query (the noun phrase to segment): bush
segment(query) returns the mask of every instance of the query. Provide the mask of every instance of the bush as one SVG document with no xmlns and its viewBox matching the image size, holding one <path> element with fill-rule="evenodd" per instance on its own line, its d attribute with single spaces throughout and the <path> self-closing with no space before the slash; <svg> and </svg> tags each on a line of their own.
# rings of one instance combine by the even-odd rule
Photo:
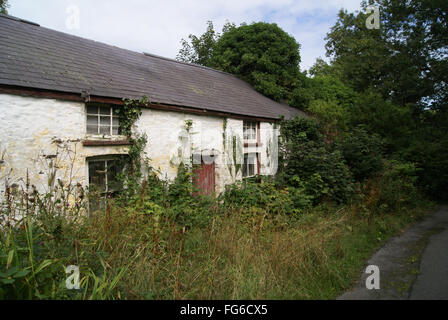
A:
<svg viewBox="0 0 448 320">
<path fill-rule="evenodd" d="M 340 150 L 354 177 L 358 181 L 362 181 L 370 176 L 375 174 L 383 168 L 383 162 L 382 158 L 383 152 L 383 145 L 382 140 L 378 135 L 369 133 L 362 127 L 357 127 L 350 133 L 337 143 L 336 148 Z"/>
<path fill-rule="evenodd" d="M 247 209 L 254 207 L 262 209 L 263 214 L 268 214 L 272 215 L 289 213 L 288 212 L 292 205 L 288 190 L 284 188 L 280 188 L 275 182 L 270 179 L 265 179 L 257 182 L 258 178 L 249 178 L 239 182 L 227 186 L 222 198 L 226 207 L 228 208 Z"/>
<path fill-rule="evenodd" d="M 417 201 L 421 198 L 418 189 L 416 185 L 418 177 L 418 170 L 414 164 L 395 161 L 387 161 L 381 173 L 368 181 L 363 186 L 363 202 L 371 213 L 380 212 L 384 213 L 402 210 L 404 208 L 410 208 L 416 206 Z"/>
<path fill-rule="evenodd" d="M 281 156 L 279 172 L 281 181 L 289 185 L 294 185 L 297 177 L 304 182 L 307 187 L 308 194 L 313 197 L 314 204 L 320 201 L 324 198 L 340 203 L 346 202 L 350 197 L 354 189 L 352 180 L 352 176 L 339 150 L 330 150 L 330 148 L 325 142 L 324 137 L 316 120 L 297 117 L 288 121 L 283 121 L 281 128 L 282 137 Z"/>
</svg>

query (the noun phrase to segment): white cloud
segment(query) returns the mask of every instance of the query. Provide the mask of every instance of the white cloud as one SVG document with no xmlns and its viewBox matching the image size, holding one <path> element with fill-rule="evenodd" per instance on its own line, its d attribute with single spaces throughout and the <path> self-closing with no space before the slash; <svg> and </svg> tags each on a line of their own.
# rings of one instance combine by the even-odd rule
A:
<svg viewBox="0 0 448 320">
<path fill-rule="evenodd" d="M 285 0 L 199 0 L 181 1 L 159 0 L 155 1 L 131 0 L 124 1 L 112 0 L 48 0 L 44 1 L 26 0 L 11 0 L 10 14 L 18 17 L 36 22 L 45 27 L 140 52 L 149 52 L 167 57 L 174 58 L 180 48 L 180 40 L 192 33 L 198 35 L 205 31 L 207 20 L 212 20 L 219 31 L 226 20 L 237 23 L 260 21 L 275 22 L 288 33 L 294 36 L 301 45 L 302 67 L 306 69 L 312 65 L 317 57 L 325 55 L 324 38 L 330 27 L 335 21 L 338 10 L 343 7 L 351 11 L 359 9 L 360 0 L 305 0 L 301 1 Z M 67 17 L 66 8 L 72 4 L 80 8 L 80 30 L 67 30 L 65 23 Z"/>
</svg>

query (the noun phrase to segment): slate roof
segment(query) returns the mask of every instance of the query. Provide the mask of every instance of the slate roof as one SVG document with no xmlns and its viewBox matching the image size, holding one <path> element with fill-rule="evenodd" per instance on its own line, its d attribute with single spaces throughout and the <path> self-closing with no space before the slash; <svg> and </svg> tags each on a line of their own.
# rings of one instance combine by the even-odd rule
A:
<svg viewBox="0 0 448 320">
<path fill-rule="evenodd" d="M 275 119 L 282 115 L 288 118 L 297 113 L 304 114 L 297 109 L 274 101 L 257 92 L 247 83 L 230 74 L 201 66 L 192 64 L 184 63 L 154 55 L 139 53 L 45 28 L 33 23 L 6 15 L 0 14 L 0 85 L 7 85 L 80 94 L 84 89 L 94 96 L 117 98 L 140 98 L 146 94 L 152 101 L 160 103 L 242 115 Z"/>
</svg>

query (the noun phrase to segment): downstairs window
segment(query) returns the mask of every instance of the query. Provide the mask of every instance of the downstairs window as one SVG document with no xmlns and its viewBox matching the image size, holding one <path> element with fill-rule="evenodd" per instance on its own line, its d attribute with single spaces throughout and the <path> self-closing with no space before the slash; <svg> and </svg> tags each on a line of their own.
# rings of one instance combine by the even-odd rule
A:
<svg viewBox="0 0 448 320">
<path fill-rule="evenodd" d="M 254 176 L 259 174 L 258 169 L 258 153 L 244 153 L 244 161 L 242 169 L 242 173 L 243 177 L 249 177 Z"/>
<path fill-rule="evenodd" d="M 123 157 L 110 157 L 108 158 L 96 158 L 88 159 L 89 183 L 89 187 L 95 191 L 99 192 L 103 194 L 112 194 L 117 192 L 122 189 L 122 184 L 119 178 L 119 174 L 123 172 L 124 164 Z"/>
</svg>

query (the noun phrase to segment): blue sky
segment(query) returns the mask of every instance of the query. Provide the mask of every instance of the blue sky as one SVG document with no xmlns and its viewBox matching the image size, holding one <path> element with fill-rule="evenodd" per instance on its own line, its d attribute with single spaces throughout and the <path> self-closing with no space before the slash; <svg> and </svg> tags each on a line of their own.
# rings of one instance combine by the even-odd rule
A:
<svg viewBox="0 0 448 320">
<path fill-rule="evenodd" d="M 359 10 L 361 0 L 210 0 L 191 0 L 187 1 L 161 0 L 156 1 L 130 0 L 123 1 L 113 0 L 10 0 L 9 14 L 38 23 L 42 26 L 135 51 L 152 53 L 174 59 L 180 48 L 180 40 L 191 34 L 201 35 L 205 30 L 207 20 L 214 21 L 215 29 L 219 31 L 227 20 L 236 23 L 262 21 L 276 23 L 284 30 L 293 36 L 301 45 L 302 69 L 308 69 L 318 57 L 325 58 L 325 36 L 335 21 L 339 9 L 344 8 L 350 11 Z M 73 22 L 73 8 L 79 9 L 79 29 Z"/>
</svg>

